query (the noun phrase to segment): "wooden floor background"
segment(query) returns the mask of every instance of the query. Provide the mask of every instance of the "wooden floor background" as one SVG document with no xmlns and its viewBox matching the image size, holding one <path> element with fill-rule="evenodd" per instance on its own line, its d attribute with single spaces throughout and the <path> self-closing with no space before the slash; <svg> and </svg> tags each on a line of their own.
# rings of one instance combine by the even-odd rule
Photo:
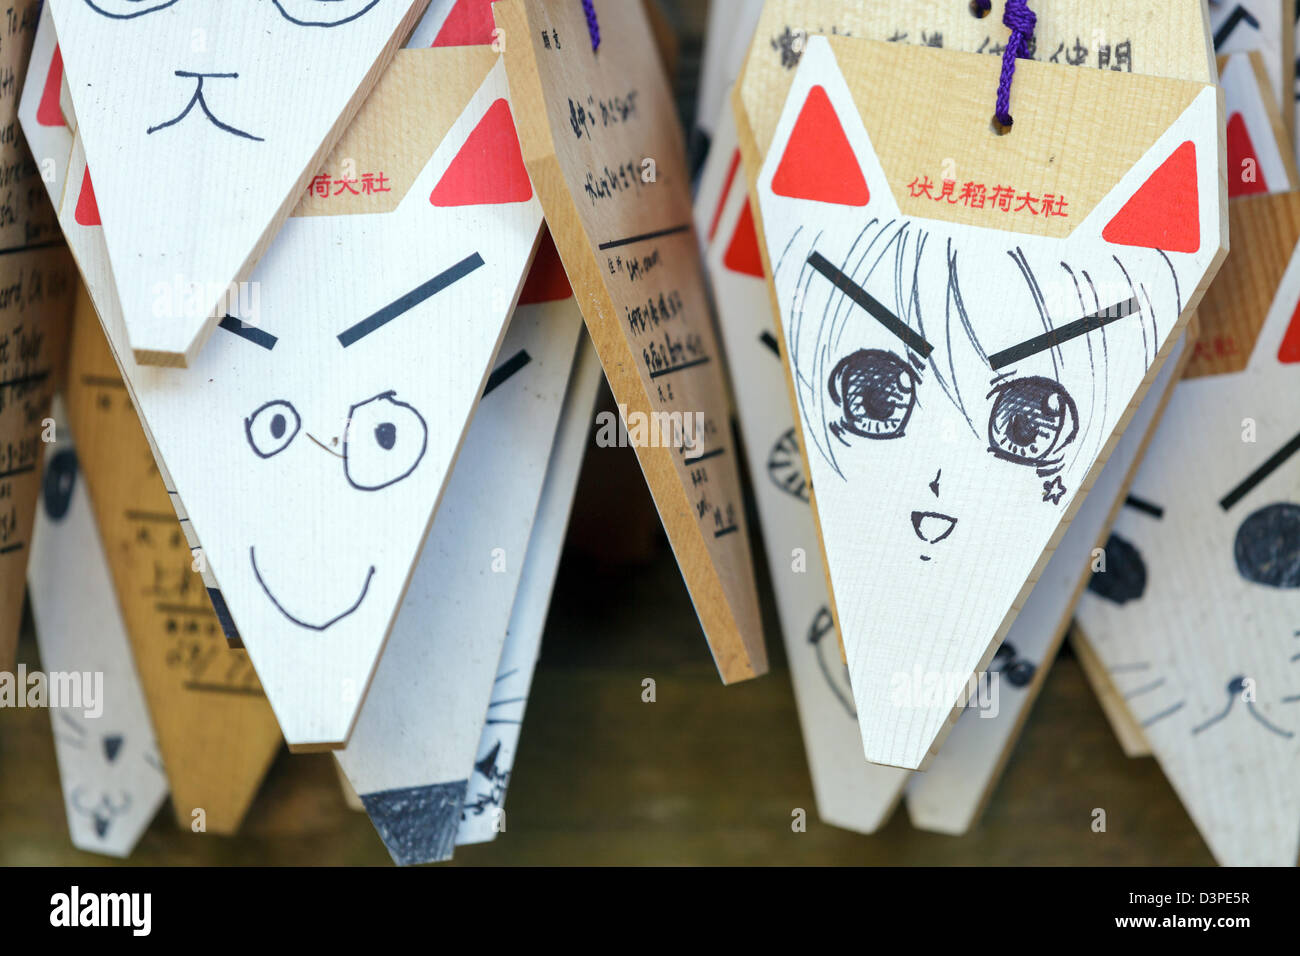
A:
<svg viewBox="0 0 1300 956">
<path fill-rule="evenodd" d="M 455 864 L 875 864 L 980 865 L 1211 864 L 1211 857 L 1153 759 L 1125 759 L 1069 650 L 1056 663 L 981 825 L 963 838 L 914 831 L 902 806 L 876 836 L 858 835 L 819 823 L 765 567 L 760 567 L 771 674 L 727 689 L 721 686 L 672 555 L 662 537 L 648 532 L 655 522 L 647 491 L 628 450 L 590 449 L 568 551 L 559 577 L 506 806 L 508 830 L 492 844 L 459 849 Z M 389 857 L 365 815 L 346 809 L 330 756 L 283 754 L 275 763 L 240 835 L 228 838 L 180 830 L 165 806 L 129 861 L 133 864 L 389 864 Z M 72 848 L 68 840 L 47 711 L 0 710 L 0 865 L 112 864 Z M 679 30 L 677 98 L 689 125 L 705 4 L 693 0 L 666 4 Z M 628 519 L 618 541 L 607 541 L 613 501 Z M 30 668 L 38 663 L 28 619 L 19 654 Z M 791 832 L 793 809 L 808 810 L 807 832 Z M 657 702 L 641 702 L 641 680 L 656 679 Z M 1106 809 L 1108 832 L 1092 832 L 1093 808 Z"/>
</svg>

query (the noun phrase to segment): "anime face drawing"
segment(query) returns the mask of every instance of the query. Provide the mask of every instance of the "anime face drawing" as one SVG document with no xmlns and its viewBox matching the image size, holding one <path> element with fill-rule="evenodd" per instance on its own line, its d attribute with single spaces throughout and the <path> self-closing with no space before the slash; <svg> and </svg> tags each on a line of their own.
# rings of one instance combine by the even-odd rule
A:
<svg viewBox="0 0 1300 956">
<path fill-rule="evenodd" d="M 422 0 L 50 0 L 68 83 L 90 165 L 95 171 L 109 250 L 132 345 L 143 360 L 171 366 L 191 362 L 221 312 L 214 312 L 231 282 L 246 280 L 265 243 L 297 200 L 297 189 L 342 129 L 341 120 L 360 104 L 359 92 L 378 63 L 384 63 L 428 3 Z M 205 289 L 190 302 L 160 302 L 155 287 L 174 280 Z"/>
<path fill-rule="evenodd" d="M 897 708 L 899 680 L 958 687 L 981 666 L 1020 592 L 1154 366 L 1169 354 L 1189 298 L 1218 251 L 1214 90 L 1208 87 L 1063 240 L 902 215 L 895 196 L 827 42 L 816 37 L 803 60 L 758 186 L 800 422 L 864 740 L 873 726 L 884 749 L 868 750 L 869 760 L 916 769 L 957 701 Z M 1117 226 L 1148 189 L 1173 177 L 1181 179 L 1200 200 L 1180 228 L 1137 229 L 1165 245 L 1144 245 L 1132 229 L 1116 238 Z M 847 157 L 832 175 L 823 156 Z"/>
<path fill-rule="evenodd" d="M 536 242 L 541 219 L 514 136 L 503 66 L 497 63 L 392 213 L 291 217 L 254 275 L 262 291 L 257 325 L 229 315 L 191 370 L 129 365 L 126 376 L 287 740 L 297 747 L 345 742 L 502 338 L 508 314 Z M 430 69 L 457 65 L 446 51 L 408 51 L 400 56 L 427 60 Z M 465 178 L 466 169 L 481 167 L 484 144 L 494 144 L 484 176 Z M 120 327 L 105 321 L 119 358 L 127 354 Z"/>
<path fill-rule="evenodd" d="M 1245 371 L 1197 377 L 1179 384 L 1107 545 L 1107 571 L 1095 575 L 1077 612 L 1080 624 L 1217 859 L 1226 864 L 1295 865 L 1300 846 L 1300 514 L 1300 392 L 1300 323 L 1295 320 L 1300 293 L 1300 257 L 1293 257 Z"/>
</svg>

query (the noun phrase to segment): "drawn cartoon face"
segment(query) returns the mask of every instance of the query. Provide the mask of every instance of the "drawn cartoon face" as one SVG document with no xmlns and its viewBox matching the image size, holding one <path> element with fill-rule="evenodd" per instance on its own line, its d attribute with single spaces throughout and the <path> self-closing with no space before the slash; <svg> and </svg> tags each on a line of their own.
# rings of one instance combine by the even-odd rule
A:
<svg viewBox="0 0 1300 956">
<path fill-rule="evenodd" d="M 1077 612 L 1080 625 L 1208 843 L 1220 862 L 1294 864 L 1300 845 L 1300 787 L 1295 786 L 1300 760 L 1300 472 L 1295 341 L 1300 341 L 1300 325 L 1292 321 L 1300 294 L 1300 260 L 1294 257 L 1245 371 L 1184 380 L 1175 392 L 1107 545 L 1105 571 L 1094 575 Z"/>
<path fill-rule="evenodd" d="M 827 42 L 816 37 L 805 55 L 758 183 L 784 340 L 836 606 L 864 733 L 909 753 L 868 753 L 869 759 L 913 768 L 924 758 L 919 734 L 889 733 L 889 721 L 923 722 L 937 734 L 951 708 L 940 704 L 922 717 L 890 705 L 890 682 L 918 667 L 957 687 L 983 663 L 997 632 L 1154 366 L 1171 351 L 1188 297 L 1217 253 L 1218 221 L 1213 196 L 1215 96 L 1206 86 L 1102 198 L 1084 210 L 1063 239 L 1016 231 L 1015 206 L 987 211 L 987 226 L 902 214 L 899 197 L 923 188 L 919 177 L 910 187 L 887 176 Z M 1134 211 L 1151 209 L 1155 191 L 1182 188 L 1190 202 L 1165 218 Z M 952 201 L 936 198 L 923 211 L 958 203 L 955 183 L 948 183 Z M 1050 202 L 1038 191 L 1039 216 Z"/>
<path fill-rule="evenodd" d="M 146 776 L 155 778 L 163 773 L 152 738 L 146 750 L 141 750 L 139 741 L 127 732 L 102 726 L 106 721 L 85 719 L 79 711 L 60 709 L 55 714 L 55 732 L 59 746 L 75 752 L 76 778 L 69 780 L 65 801 L 69 809 L 69 825 L 81 833 L 80 847 L 113 842 L 117 836 L 113 829 L 116 822 L 130 813 L 134 806 L 133 794 L 139 787 L 139 778 Z"/>
<path fill-rule="evenodd" d="M 247 278 L 249 260 L 280 211 L 296 201 L 293 191 L 356 98 L 369 72 L 424 3 L 413 0 L 129 0 L 52 0 L 51 4 L 80 134 L 98 181 L 109 249 L 132 342 L 139 354 L 160 354 L 172 366 L 192 359 L 221 293 L 230 283 Z M 160 302 L 155 286 L 174 279 L 206 288 L 191 301 Z M 102 56 L 105 49 L 131 51 L 125 59 Z"/>
<path fill-rule="evenodd" d="M 144 133 L 151 137 L 193 118 L 193 123 L 208 124 L 219 132 L 255 142 L 264 142 L 274 126 L 257 126 L 257 133 L 241 127 L 238 115 L 227 122 L 218 116 L 213 106 L 224 101 L 246 106 L 262 119 L 273 122 L 275 114 L 286 112 L 291 102 L 276 95 L 272 84 L 277 68 L 264 56 L 253 56 L 251 46 L 238 40 L 252 27 L 270 34 L 287 47 L 314 43 L 315 37 L 307 32 L 344 28 L 369 12 L 381 0 L 274 0 L 270 3 L 247 4 L 247 19 L 234 25 L 224 10 L 207 9 L 192 0 L 83 0 L 87 7 L 109 21 L 118 21 L 122 41 L 148 35 L 127 22 L 150 16 L 182 19 L 195 38 L 188 50 L 171 49 L 156 61 L 159 72 L 155 75 L 125 69 L 111 74 L 140 93 L 152 93 L 156 98 L 159 88 L 175 87 L 178 111 L 147 126 Z M 336 43 L 346 42 L 346 28 L 337 35 L 323 34 Z"/>
<path fill-rule="evenodd" d="M 540 210 L 523 169 L 507 100 L 504 70 L 496 65 L 393 213 L 291 217 L 252 278 L 259 295 L 255 325 L 227 316 L 191 370 L 135 366 L 127 371 L 136 398 L 286 737 L 291 742 L 343 742 L 397 608 L 475 404 L 482 391 L 540 227 Z M 290 712 L 284 698 L 302 685 L 306 668 L 329 688 L 313 703 Z M 438 59 L 444 51 L 410 51 L 402 57 Z M 483 153 L 490 146 L 493 158 L 483 176 Z M 109 331 L 122 356 L 120 329 Z"/>
</svg>

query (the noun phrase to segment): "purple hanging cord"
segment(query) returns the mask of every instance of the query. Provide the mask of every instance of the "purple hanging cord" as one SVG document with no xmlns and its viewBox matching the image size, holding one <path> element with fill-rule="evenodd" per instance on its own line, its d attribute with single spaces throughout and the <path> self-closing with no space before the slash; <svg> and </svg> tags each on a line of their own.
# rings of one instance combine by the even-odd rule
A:
<svg viewBox="0 0 1300 956">
<path fill-rule="evenodd" d="M 597 15 L 594 6 L 594 0 L 582 0 L 583 8 L 586 16 L 588 28 L 591 40 L 593 52 L 597 50 L 601 41 L 600 30 Z"/>
<path fill-rule="evenodd" d="M 1036 25 L 1036 14 L 1028 7 L 1028 0 L 1007 0 L 1002 22 L 1012 31 L 1004 51 L 1001 76 L 996 98 L 995 121 L 1005 129 L 1009 129 L 1013 124 L 1010 108 L 1011 87 L 1016 66 L 1016 59 L 1023 56 L 1028 42 L 1033 36 Z M 992 0 L 983 0 L 987 5 Z"/>
</svg>

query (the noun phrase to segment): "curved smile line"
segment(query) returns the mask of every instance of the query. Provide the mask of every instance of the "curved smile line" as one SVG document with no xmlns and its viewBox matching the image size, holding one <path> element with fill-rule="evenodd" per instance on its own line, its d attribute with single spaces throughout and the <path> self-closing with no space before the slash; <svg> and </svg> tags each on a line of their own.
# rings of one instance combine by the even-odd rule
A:
<svg viewBox="0 0 1300 956">
<path fill-rule="evenodd" d="M 289 613 L 279 602 L 260 575 L 255 556 L 255 548 L 250 545 L 250 561 L 255 577 L 266 595 L 281 614 L 294 623 L 305 628 L 317 631 L 324 631 L 340 620 L 356 611 L 368 593 L 368 588 L 376 569 L 373 565 L 369 568 L 366 579 L 360 594 L 356 600 L 349 608 L 322 624 L 312 624 L 304 621 Z"/>
</svg>

